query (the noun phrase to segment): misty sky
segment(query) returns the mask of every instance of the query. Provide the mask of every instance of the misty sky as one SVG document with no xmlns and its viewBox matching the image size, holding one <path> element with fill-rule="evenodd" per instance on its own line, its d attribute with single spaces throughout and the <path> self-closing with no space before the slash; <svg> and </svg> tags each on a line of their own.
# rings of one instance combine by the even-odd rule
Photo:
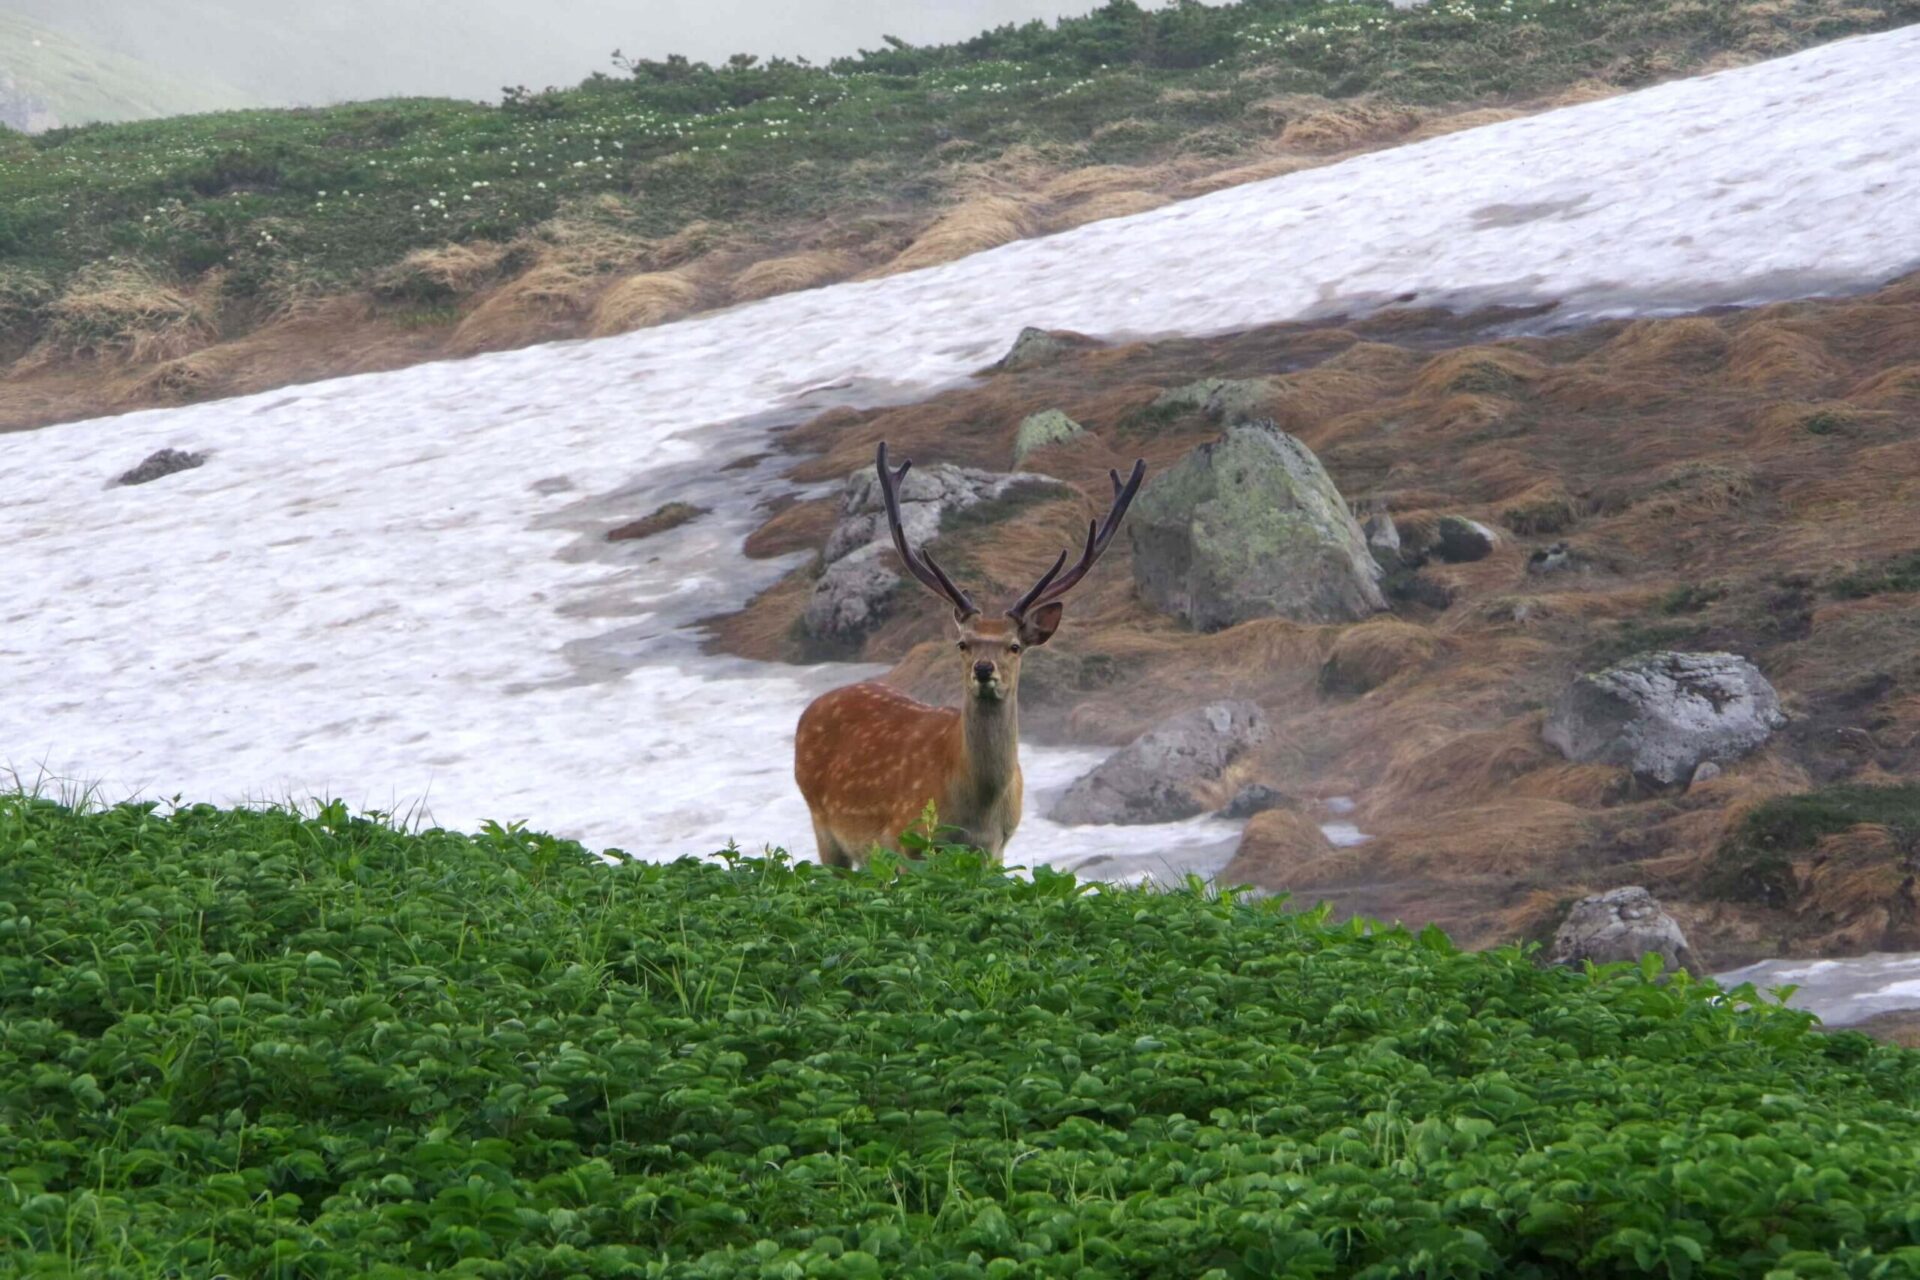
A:
<svg viewBox="0 0 1920 1280">
<path fill-rule="evenodd" d="M 492 98 L 505 85 L 571 84 L 608 65 L 611 50 L 657 57 L 673 51 L 713 62 L 736 52 L 806 56 L 818 60 L 879 44 L 883 32 L 919 43 L 958 39 L 1004 22 L 1085 14 L 1100 0 L 0 0 L 0 11 L 12 11 L 106 49 L 145 61 L 178 76 L 223 81 L 267 103 L 311 103 L 402 94 Z"/>
</svg>

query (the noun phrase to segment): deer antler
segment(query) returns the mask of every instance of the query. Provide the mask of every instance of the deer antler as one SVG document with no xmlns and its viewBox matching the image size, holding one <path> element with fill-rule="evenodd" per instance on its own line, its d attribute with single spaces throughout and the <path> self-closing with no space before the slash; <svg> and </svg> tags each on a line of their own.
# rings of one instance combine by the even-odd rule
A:
<svg viewBox="0 0 1920 1280">
<path fill-rule="evenodd" d="M 1103 522 L 1089 522 L 1086 545 L 1078 562 L 1062 576 L 1061 572 L 1066 563 L 1067 552 L 1063 551 L 1051 567 L 1029 591 L 1007 609 L 1006 615 L 1017 621 L 1023 620 L 1028 611 L 1060 598 L 1076 586 L 1105 551 L 1144 478 L 1145 465 L 1143 459 L 1136 461 L 1129 479 L 1123 484 L 1117 470 L 1109 471 L 1114 491 L 1113 505 Z"/>
<path fill-rule="evenodd" d="M 908 543 L 903 528 L 897 488 L 912 466 L 912 459 L 905 459 L 897 471 L 889 471 L 886 445 L 883 441 L 878 444 L 876 464 L 888 521 L 895 546 L 910 573 L 923 584 L 950 602 L 961 619 L 970 618 L 981 612 L 966 592 L 953 583 L 927 552 L 923 550 L 917 556 Z"/>
</svg>

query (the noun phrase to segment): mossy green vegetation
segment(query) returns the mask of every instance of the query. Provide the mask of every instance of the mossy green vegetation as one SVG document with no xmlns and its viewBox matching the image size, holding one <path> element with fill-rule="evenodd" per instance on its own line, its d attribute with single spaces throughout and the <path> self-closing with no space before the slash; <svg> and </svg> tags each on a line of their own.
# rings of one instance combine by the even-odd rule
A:
<svg viewBox="0 0 1920 1280">
<path fill-rule="evenodd" d="M 23 272 L 58 287 L 80 267 L 111 260 L 179 281 L 219 269 L 222 295 L 277 305 L 328 289 L 358 286 L 411 251 L 455 242 L 510 241 L 558 215 L 612 220 L 638 236 L 664 236 L 702 219 L 745 228 L 839 215 L 853 223 L 871 211 L 939 197 L 943 168 L 1030 146 L 1054 166 L 1151 163 L 1197 153 L 1229 159 L 1271 139 L 1287 122 L 1287 95 L 1312 94 L 1423 106 L 1482 104 L 1543 94 L 1589 79 L 1625 86 L 1685 73 L 1720 55 L 1764 56 L 1920 19 L 1920 0 L 1674 3 L 1667 0 L 1451 0 L 1399 11 L 1383 3 L 1268 0 L 1144 9 L 1128 0 L 1112 0 L 1084 18 L 1004 27 L 951 46 L 885 48 L 822 66 L 743 55 L 718 68 L 680 59 L 619 59 L 619 71 L 566 90 L 511 91 L 500 106 L 419 98 L 300 110 L 256 110 L 57 131 L 28 140 L 0 132 L 0 273 Z"/>
<path fill-rule="evenodd" d="M 1738 901 L 1756 901 L 1775 906 L 1791 906 L 1799 894 L 1792 862 L 1814 850 L 1822 838 L 1865 824 L 1885 827 L 1898 848 L 1906 855 L 1920 854 L 1920 784 L 1872 785 L 1851 784 L 1827 787 L 1803 793 L 1769 798 L 1746 815 L 1716 849 L 1709 884 L 1715 891 Z"/>
<path fill-rule="evenodd" d="M 0 1273 L 42 1276 L 913 1276 L 1920 1275 L 1920 1057 L 1850 1033 L 1818 1034 L 1809 1017 L 1626 965 L 1587 974 L 1541 969 L 1517 950 L 1466 955 L 1437 933 L 1351 926 L 1228 895 L 1099 888 L 1060 874 L 1008 877 L 965 851 L 846 877 L 776 857 L 604 866 L 578 846 L 515 828 L 407 833 L 332 805 L 315 814 L 126 806 L 86 813 L 15 797 L 0 813 Z"/>
</svg>

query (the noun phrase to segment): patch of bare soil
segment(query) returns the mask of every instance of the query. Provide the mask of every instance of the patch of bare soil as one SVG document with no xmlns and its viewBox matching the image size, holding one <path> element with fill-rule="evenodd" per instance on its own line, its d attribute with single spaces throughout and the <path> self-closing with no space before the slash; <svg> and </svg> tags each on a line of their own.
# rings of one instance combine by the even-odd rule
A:
<svg viewBox="0 0 1920 1280">
<path fill-rule="evenodd" d="M 1487 341 L 1491 317 L 1395 313 L 1344 326 L 1278 326 L 1217 338 L 1071 351 L 1039 367 L 994 371 L 920 404 L 866 412 L 835 410 L 784 435 L 797 479 L 826 480 L 867 465 L 880 438 L 899 456 L 1007 470 L 1022 417 L 1059 408 L 1088 432 L 1035 453 L 1024 465 L 1068 481 L 1075 493 L 942 538 L 941 561 L 979 595 L 1010 598 L 1077 537 L 1108 496 L 1106 472 L 1141 455 L 1158 472 L 1221 430 L 1201 412 L 1153 409 L 1161 391 L 1206 377 L 1264 379 L 1261 411 L 1316 450 L 1356 511 L 1386 508 L 1410 538 L 1457 514 L 1500 531 L 1495 552 L 1473 563 L 1428 565 L 1394 591 L 1394 615 L 1346 627 L 1261 620 L 1202 635 L 1151 609 L 1136 595 L 1124 536 L 1073 599 L 1059 640 L 1028 660 L 1023 728 L 1034 739 L 1118 744 L 1180 707 L 1224 696 L 1257 700 L 1279 728 L 1250 776 L 1298 797 L 1356 795 L 1367 845 L 1329 850 L 1279 820 L 1250 824 L 1233 875 L 1346 911 L 1441 924 L 1469 946 L 1541 936 L 1574 897 L 1641 882 L 1669 903 L 1703 956 L 1726 965 L 1768 954 L 1827 954 L 1903 944 L 1915 921 L 1911 885 L 1882 858 L 1838 856 L 1808 871 L 1806 900 L 1792 912 L 1716 899 L 1705 866 L 1729 826 L 1766 797 L 1837 782 L 1883 782 L 1920 775 L 1920 596 L 1906 579 L 1876 571 L 1920 550 L 1920 276 L 1867 296 L 1655 321 L 1604 324 L 1552 336 Z M 1655 646 L 1733 651 L 1753 659 L 1778 688 L 1793 722 L 1763 750 L 1686 792 L 1653 792 L 1619 768 L 1571 764 L 1540 739 L 1543 710 L 1575 674 Z M 943 611 L 915 595 L 855 656 L 891 665 L 894 684 L 936 701 L 949 697 Z M 800 660 L 797 624 L 815 568 L 803 568 L 715 629 L 719 647 L 761 659 Z M 831 498 L 776 512 L 751 543 L 767 553 L 821 545 L 834 517 Z"/>
</svg>

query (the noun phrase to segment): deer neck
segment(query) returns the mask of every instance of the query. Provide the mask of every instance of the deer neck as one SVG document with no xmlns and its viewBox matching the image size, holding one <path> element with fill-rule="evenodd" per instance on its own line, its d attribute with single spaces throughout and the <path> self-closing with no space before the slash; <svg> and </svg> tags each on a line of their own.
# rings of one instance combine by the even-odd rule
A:
<svg viewBox="0 0 1920 1280">
<path fill-rule="evenodd" d="M 1005 791 L 1018 771 L 1018 720 L 1017 699 L 1014 695 L 994 702 L 969 695 L 966 699 L 961 720 L 963 746 L 973 792 L 981 801 L 989 800 Z"/>
</svg>

